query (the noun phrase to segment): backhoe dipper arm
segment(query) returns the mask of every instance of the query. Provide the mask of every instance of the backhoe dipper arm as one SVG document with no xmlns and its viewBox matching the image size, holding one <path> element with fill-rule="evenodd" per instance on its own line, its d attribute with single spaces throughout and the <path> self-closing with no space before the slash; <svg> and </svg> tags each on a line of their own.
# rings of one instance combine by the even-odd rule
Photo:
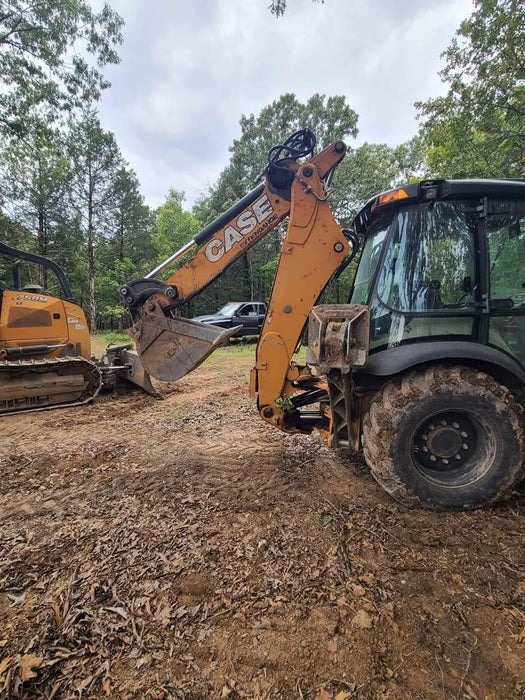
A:
<svg viewBox="0 0 525 700">
<path fill-rule="evenodd" d="M 287 384 L 288 375 L 294 376 L 294 370 L 289 369 L 290 361 L 309 311 L 347 251 L 348 245 L 329 208 L 322 181 L 344 157 L 347 146 L 338 140 L 302 164 L 289 157 L 269 162 L 266 180 L 204 229 L 191 241 L 142 279 L 129 282 L 121 291 L 135 323 L 131 330 L 144 366 L 152 376 L 165 381 L 174 381 L 193 369 L 238 329 L 223 329 L 183 319 L 175 313 L 175 309 L 201 291 L 289 214 L 290 219 L 261 340 L 258 347 L 257 372 L 261 406 L 275 412 L 271 422 L 277 422 L 279 398 L 292 392 L 292 386 Z M 196 246 L 200 246 L 194 257 L 163 282 L 153 277 Z"/>
</svg>

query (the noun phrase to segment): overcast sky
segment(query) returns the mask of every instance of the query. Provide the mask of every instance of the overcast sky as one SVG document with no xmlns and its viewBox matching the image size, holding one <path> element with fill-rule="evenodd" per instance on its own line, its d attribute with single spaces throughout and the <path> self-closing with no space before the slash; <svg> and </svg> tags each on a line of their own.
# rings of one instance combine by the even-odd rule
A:
<svg viewBox="0 0 525 700">
<path fill-rule="evenodd" d="M 275 18 L 268 10 L 269 0 L 109 0 L 125 21 L 121 63 L 105 71 L 113 86 L 105 92 L 99 109 L 103 127 L 115 133 L 124 156 L 138 175 L 147 203 L 154 206 L 163 202 L 169 186 L 186 192 L 186 207 L 212 183 L 229 160 L 228 148 L 240 132 L 238 121 L 242 114 L 254 113 L 286 92 L 294 92 L 301 101 L 316 93 L 330 95 L 343 94 L 359 115 L 359 135 L 354 145 L 369 141 L 395 145 L 408 139 L 418 131 L 413 103 L 439 94 L 445 89 L 436 74 L 442 65 L 439 54 L 446 48 L 461 20 L 471 13 L 473 0 L 325 0 L 324 4 L 307 0 L 289 0 L 285 17 Z"/>
</svg>

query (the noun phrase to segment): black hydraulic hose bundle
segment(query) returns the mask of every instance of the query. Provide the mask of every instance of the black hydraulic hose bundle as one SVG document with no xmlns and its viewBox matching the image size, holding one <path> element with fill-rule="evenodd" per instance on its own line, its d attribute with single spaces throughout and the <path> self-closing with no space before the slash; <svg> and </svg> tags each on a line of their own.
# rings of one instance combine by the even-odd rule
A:
<svg viewBox="0 0 525 700">
<path fill-rule="evenodd" d="M 291 187 L 295 174 L 284 162 L 290 159 L 295 160 L 313 156 L 316 143 L 316 138 L 313 132 L 308 129 L 303 129 L 294 133 L 286 139 L 284 143 L 271 148 L 268 153 L 268 160 L 267 173 L 269 181 L 277 189 Z"/>
</svg>

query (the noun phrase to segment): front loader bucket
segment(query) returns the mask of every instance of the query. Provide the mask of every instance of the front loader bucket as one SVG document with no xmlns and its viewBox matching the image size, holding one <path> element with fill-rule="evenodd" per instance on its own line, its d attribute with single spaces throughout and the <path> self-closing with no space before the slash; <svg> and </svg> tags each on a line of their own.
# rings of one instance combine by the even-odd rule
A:
<svg viewBox="0 0 525 700">
<path fill-rule="evenodd" d="M 182 318 L 169 318 L 161 314 L 145 312 L 131 330 L 131 334 L 135 339 L 138 352 L 145 370 L 160 381 L 175 381 L 189 373 L 208 357 L 215 349 L 226 343 L 228 339 L 238 331 L 239 327 L 225 329 Z"/>
</svg>

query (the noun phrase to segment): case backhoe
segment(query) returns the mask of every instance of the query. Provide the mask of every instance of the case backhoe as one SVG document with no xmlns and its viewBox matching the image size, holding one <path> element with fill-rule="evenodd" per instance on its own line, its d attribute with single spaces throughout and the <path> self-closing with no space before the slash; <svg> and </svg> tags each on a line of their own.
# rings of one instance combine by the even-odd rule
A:
<svg viewBox="0 0 525 700">
<path fill-rule="evenodd" d="M 176 380 L 192 370 L 237 329 L 220 329 L 178 317 L 178 308 L 198 293 L 287 216 L 289 221 L 250 380 L 262 420 L 288 432 L 322 431 L 331 447 L 362 450 L 375 479 L 395 498 L 407 504 L 440 509 L 464 509 L 491 503 L 509 494 L 522 477 L 525 464 L 524 416 L 525 386 L 525 181 L 484 180 L 430 181 L 407 185 L 374 197 L 356 216 L 352 232 L 340 229 L 327 201 L 325 186 L 347 149 L 340 140 L 313 156 L 315 140 L 310 132 L 303 130 L 270 151 L 264 182 L 204 229 L 197 236 L 143 279 L 130 281 L 121 291 L 135 321 L 131 332 L 146 370 L 162 381 Z M 348 305 L 316 305 L 324 286 L 354 257 L 362 241 L 361 255 Z M 196 247 L 196 254 L 164 282 L 154 276 Z M 292 358 L 302 340 L 308 345 L 306 364 Z"/>
</svg>

